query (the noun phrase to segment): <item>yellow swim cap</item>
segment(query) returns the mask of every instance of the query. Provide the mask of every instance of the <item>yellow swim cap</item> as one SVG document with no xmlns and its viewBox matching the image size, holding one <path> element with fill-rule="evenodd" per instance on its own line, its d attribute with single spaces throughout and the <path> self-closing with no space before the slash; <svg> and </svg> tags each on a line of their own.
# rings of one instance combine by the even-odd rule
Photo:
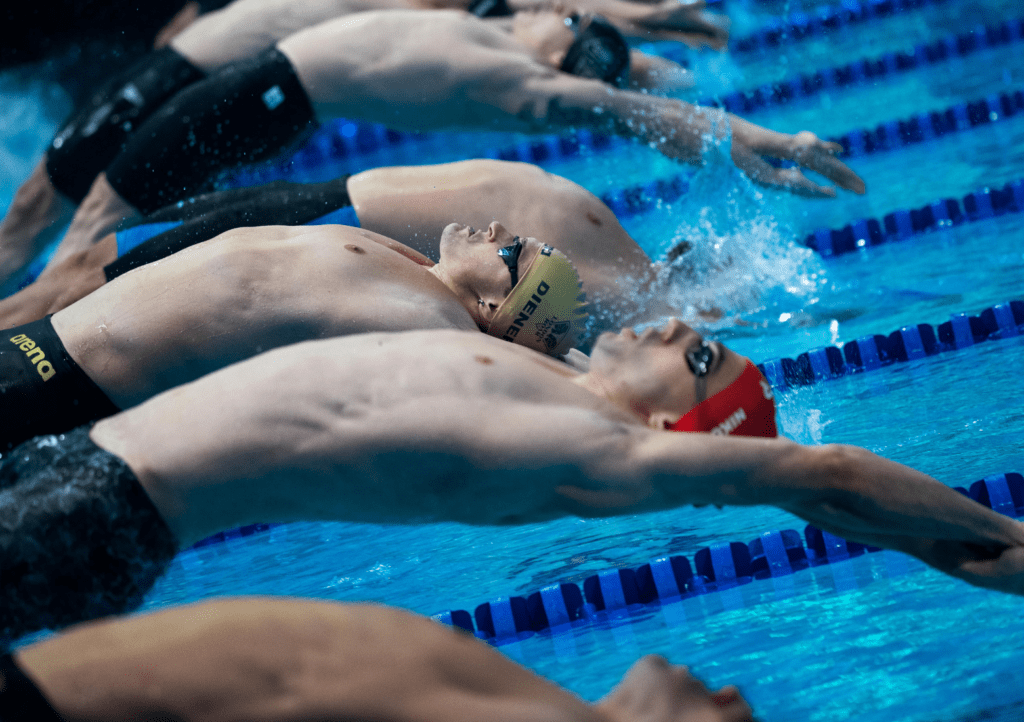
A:
<svg viewBox="0 0 1024 722">
<path fill-rule="evenodd" d="M 567 257 L 557 249 L 544 245 L 526 272 L 496 311 L 487 329 L 488 334 L 552 355 L 560 355 L 577 345 L 584 331 L 587 317 L 586 300 L 577 271 Z"/>
</svg>

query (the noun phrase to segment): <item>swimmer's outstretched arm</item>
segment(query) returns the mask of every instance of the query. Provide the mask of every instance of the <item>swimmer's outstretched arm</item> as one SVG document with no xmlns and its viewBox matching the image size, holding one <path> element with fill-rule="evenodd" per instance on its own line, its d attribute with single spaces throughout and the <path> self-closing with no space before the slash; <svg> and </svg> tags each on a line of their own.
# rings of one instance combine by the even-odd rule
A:
<svg viewBox="0 0 1024 722">
<path fill-rule="evenodd" d="M 794 161 L 802 167 L 819 173 L 840 187 L 858 193 L 866 192 L 863 180 L 835 156 L 842 150 L 838 144 L 821 140 L 808 130 L 792 135 L 769 130 L 717 109 L 697 106 L 677 100 L 614 89 L 603 83 L 560 74 L 526 79 L 519 91 L 522 97 L 518 117 L 537 126 L 537 130 L 574 126 L 594 128 L 638 140 L 677 160 L 700 165 L 703 161 L 703 153 L 710 143 L 726 141 L 731 133 L 731 156 L 736 165 L 757 183 L 812 197 L 833 197 L 836 189 L 810 181 L 798 168 L 778 169 L 767 163 L 765 157 Z"/>
<path fill-rule="evenodd" d="M 657 506 L 672 507 L 688 502 L 723 505 L 769 504 L 788 510 L 820 528 L 847 539 L 905 552 L 944 572 L 978 586 L 1024 595 L 1024 525 L 965 497 L 927 475 L 857 447 L 842 445 L 804 446 L 780 439 L 769 440 L 653 432 L 630 445 L 626 458 L 646 479 Z M 560 492 L 582 503 L 599 506 L 605 498 L 603 489 L 567 487 Z"/>
<path fill-rule="evenodd" d="M 475 722 L 743 722 L 753 720 L 750 709 L 732 686 L 712 693 L 682 667 L 673 667 L 657 656 L 638 661 L 617 688 L 603 700 L 593 705 L 536 675 L 476 639 L 421 617 L 387 607 L 271 598 L 237 598 L 204 602 L 131 618 L 85 624 L 18 651 L 14 660 L 64 719 L 102 721 L 173 719 L 185 722 L 254 722 L 308 719 Z"/>
</svg>

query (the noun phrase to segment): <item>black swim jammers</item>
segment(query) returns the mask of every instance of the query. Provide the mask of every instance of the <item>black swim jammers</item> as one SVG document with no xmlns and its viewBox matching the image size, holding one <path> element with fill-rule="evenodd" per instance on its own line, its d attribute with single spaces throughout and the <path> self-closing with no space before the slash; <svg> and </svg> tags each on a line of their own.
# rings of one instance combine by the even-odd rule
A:
<svg viewBox="0 0 1024 722">
<path fill-rule="evenodd" d="M 89 427 L 81 427 L 64 435 L 37 437 L 4 454 L 0 464 L 0 634 L 8 641 L 37 630 L 62 627 L 78 622 L 133 610 L 178 551 L 176 540 L 129 467 L 122 460 L 95 445 L 89 438 Z"/>
<path fill-rule="evenodd" d="M 40 434 L 59 433 L 118 412 L 117 408 L 69 355 L 47 316 L 43 319 L 0 332 L 0 454 L 22 442 Z"/>
<path fill-rule="evenodd" d="M 313 108 L 289 60 L 275 48 L 255 57 L 227 65 L 205 79 L 189 86 L 164 103 L 128 140 L 122 153 L 107 167 L 106 174 L 111 186 L 136 209 L 147 215 L 169 204 L 210 189 L 215 178 L 225 170 L 271 158 L 294 144 L 315 126 Z"/>
<path fill-rule="evenodd" d="M 0 658 L 0 722 L 62 722 L 62 718 L 56 713 L 33 681 L 26 676 L 10 654 L 2 654 Z"/>
<path fill-rule="evenodd" d="M 71 118 L 53 140 L 46 156 L 47 171 L 53 186 L 78 204 L 83 200 L 95 178 L 119 153 L 130 133 L 136 129 L 166 101 L 183 88 L 203 78 L 205 74 L 169 47 L 150 53 L 111 81 L 92 98 L 85 108 Z"/>
</svg>

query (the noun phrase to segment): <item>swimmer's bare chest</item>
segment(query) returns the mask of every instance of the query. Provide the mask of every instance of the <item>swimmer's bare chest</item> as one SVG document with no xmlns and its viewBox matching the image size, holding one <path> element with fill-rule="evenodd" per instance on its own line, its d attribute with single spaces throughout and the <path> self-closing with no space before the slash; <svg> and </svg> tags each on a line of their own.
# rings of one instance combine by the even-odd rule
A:
<svg viewBox="0 0 1024 722">
<path fill-rule="evenodd" d="M 295 361 L 317 356 L 318 375 L 290 374 L 287 395 L 295 403 L 301 398 L 320 415 L 327 409 L 359 414 L 402 415 L 404 406 L 410 403 L 423 411 L 436 408 L 440 418 L 455 413 L 473 414 L 476 407 L 498 410 L 511 404 L 570 406 L 614 414 L 607 402 L 572 382 L 580 373 L 558 360 L 481 333 L 436 330 L 391 334 L 370 334 L 335 339 L 281 350 Z M 447 399 L 435 403 L 431 399 Z"/>
<path fill-rule="evenodd" d="M 266 316 L 278 318 L 281 323 L 316 324 L 321 336 L 329 336 L 376 332 L 444 328 L 475 330 L 476 326 L 461 302 L 428 270 L 432 264 L 399 244 L 385 244 L 377 241 L 371 233 L 363 231 L 362 235 L 348 234 L 320 238 L 297 249 L 283 248 L 271 275 L 270 292 L 276 300 Z M 259 320 L 246 317 L 249 324 Z"/>
<path fill-rule="evenodd" d="M 111 398 L 135 403 L 154 394 L 268 350 L 302 341 L 355 334 L 438 328 L 476 330 L 475 323 L 453 294 L 421 264 L 373 239 L 374 234 L 359 229 L 323 227 L 314 231 L 263 229 L 263 236 L 237 234 L 197 249 L 193 255 L 166 261 L 146 274 L 125 274 L 122 289 L 110 284 L 102 290 L 119 293 L 109 306 L 84 318 L 82 309 L 64 325 L 71 354 Z M 103 334 L 96 336 L 97 323 Z"/>
</svg>

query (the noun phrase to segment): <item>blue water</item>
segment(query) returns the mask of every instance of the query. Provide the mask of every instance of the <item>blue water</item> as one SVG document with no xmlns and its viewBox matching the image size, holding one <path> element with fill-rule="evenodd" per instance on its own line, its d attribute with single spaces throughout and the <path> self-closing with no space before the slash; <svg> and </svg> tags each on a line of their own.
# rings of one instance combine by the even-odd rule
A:
<svg viewBox="0 0 1024 722">
<path fill-rule="evenodd" d="M 555 635 L 544 634 L 500 648 L 505 653 L 589 699 L 600 697 L 640 653 L 658 652 L 689 666 L 711 684 L 738 683 L 762 720 L 877 720 L 887 722 L 1019 719 L 1024 694 L 1020 599 L 974 589 L 897 554 L 882 553 L 753 584 Z M 692 174 L 691 191 L 676 202 L 625 220 L 626 227 L 654 258 L 684 238 L 697 243 L 703 273 L 697 282 L 674 281 L 666 292 L 682 307 L 719 306 L 727 315 L 713 330 L 755 361 L 789 355 L 871 333 L 887 333 L 907 323 L 935 323 L 1024 295 L 1023 214 L 938 231 L 826 261 L 797 242 L 818 227 L 833 227 L 1024 177 L 1024 120 L 1016 118 L 918 145 L 850 161 L 868 183 L 869 195 L 813 202 L 755 188 L 726 164 L 714 161 Z M 713 541 L 750 540 L 770 528 L 803 529 L 803 522 L 772 507 L 736 510 L 690 509 L 604 520 L 569 519 L 505 530 L 445 524 L 410 527 L 340 524 L 297 524 L 181 555 L 147 600 L 147 609 L 223 594 L 278 594 L 385 602 L 429 614 L 452 608 L 470 609 L 497 596 L 526 593 L 557 581 L 574 581 L 615 566 L 634 566 L 667 553 L 690 555 Z M 786 435 L 805 443 L 850 442 L 914 466 L 951 485 L 965 485 L 993 472 L 1024 471 L 1024 395 L 1015 383 L 1024 355 L 1024 338 L 995 342 L 779 395 L 779 420 Z M 750 119 L 780 130 L 808 128 L 829 136 L 1024 86 L 1020 46 L 981 53 L 797 104 L 758 111 Z M 708 81 L 699 94 L 745 88 L 921 43 L 1021 12 L 1015 3 L 951 2 L 848 28 L 834 37 L 789 45 L 776 57 L 691 55 L 697 74 Z M 69 104 L 41 67 L 0 75 L 0 206 L 34 164 Z M 290 171 L 296 180 L 317 180 L 379 164 L 443 162 L 515 144 L 523 138 L 505 134 L 442 134 L 387 152 Z M 647 148 L 632 146 L 544 166 L 597 192 L 680 172 L 680 167 Z M 815 3 L 736 1 L 731 6 L 737 32 L 751 30 L 774 13 L 811 9 Z"/>
</svg>

